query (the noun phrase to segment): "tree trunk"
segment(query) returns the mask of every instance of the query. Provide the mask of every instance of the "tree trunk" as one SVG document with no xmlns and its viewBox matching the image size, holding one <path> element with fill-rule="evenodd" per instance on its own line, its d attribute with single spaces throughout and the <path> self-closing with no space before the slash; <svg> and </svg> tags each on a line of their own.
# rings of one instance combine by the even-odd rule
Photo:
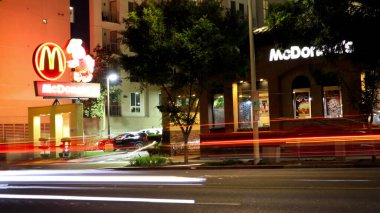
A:
<svg viewBox="0 0 380 213">
<path fill-rule="evenodd" d="M 189 134 L 186 133 L 184 136 L 184 163 L 187 164 L 188 164 L 188 142 Z"/>
<path fill-rule="evenodd" d="M 371 134 L 372 133 L 372 129 L 373 117 L 373 113 L 370 113 L 369 117 L 368 126 L 368 133 Z"/>
</svg>

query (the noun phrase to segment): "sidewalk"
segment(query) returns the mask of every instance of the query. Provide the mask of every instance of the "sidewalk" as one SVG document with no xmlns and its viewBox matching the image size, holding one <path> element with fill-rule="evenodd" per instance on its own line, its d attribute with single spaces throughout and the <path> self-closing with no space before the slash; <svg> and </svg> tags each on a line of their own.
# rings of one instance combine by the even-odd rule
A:
<svg viewBox="0 0 380 213">
<path fill-rule="evenodd" d="M 288 159 L 282 158 L 280 162 L 276 163 L 272 163 L 261 161 L 259 165 L 254 165 L 252 159 L 237 159 L 239 158 L 229 159 L 216 158 L 208 159 L 202 159 L 197 155 L 190 155 L 189 158 L 188 164 L 184 164 L 184 155 L 179 155 L 177 156 L 172 156 L 168 157 L 167 164 L 160 166 L 149 166 L 133 167 L 128 165 L 131 158 L 125 157 L 125 164 L 121 163 L 118 165 L 111 166 L 99 165 L 98 168 L 101 169 L 128 170 L 183 170 L 190 169 L 188 170 L 215 169 L 269 169 L 292 168 L 357 168 L 380 167 L 380 156 L 376 161 L 372 161 L 368 156 L 367 158 L 361 157 L 347 158 L 346 161 L 339 161 L 332 157 L 328 158 L 300 159 Z M 22 168 L 27 168 L 35 166 L 45 166 L 54 167 L 54 165 L 76 164 L 85 166 L 85 164 L 90 159 L 96 158 L 99 156 L 93 156 L 91 157 L 87 157 L 72 159 L 44 159 L 20 162 L 12 165 L 10 165 Z M 118 153 L 110 153 L 102 156 L 112 156 Z"/>
<path fill-rule="evenodd" d="M 339 161 L 332 158 L 330 159 L 282 159 L 282 161 L 278 163 L 267 163 L 262 161 L 259 165 L 254 165 L 252 160 L 248 159 L 200 159 L 199 156 L 189 156 L 189 160 L 188 164 L 184 164 L 184 156 L 172 156 L 168 159 L 173 163 L 161 166 L 132 167 L 128 166 L 119 168 L 112 168 L 110 169 L 123 170 L 163 170 L 186 169 L 194 170 L 207 169 L 269 169 L 292 168 L 359 168 L 380 167 L 380 158 L 373 162 L 369 159 L 348 159 L 345 161 Z"/>
</svg>

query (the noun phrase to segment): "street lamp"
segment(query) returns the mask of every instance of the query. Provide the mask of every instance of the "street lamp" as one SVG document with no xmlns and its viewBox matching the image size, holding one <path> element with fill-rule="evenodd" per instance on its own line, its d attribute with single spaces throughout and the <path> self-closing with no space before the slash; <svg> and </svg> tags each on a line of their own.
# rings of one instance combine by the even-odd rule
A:
<svg viewBox="0 0 380 213">
<path fill-rule="evenodd" d="M 252 99 L 251 107 L 252 113 L 252 124 L 253 134 L 254 164 L 257 165 L 260 161 L 259 143 L 258 124 L 258 116 L 259 106 L 258 93 L 256 89 L 256 80 L 255 59 L 254 40 L 252 19 L 253 21 L 252 12 L 252 0 L 248 0 L 248 12 L 249 34 L 250 56 L 251 89 L 252 93 L 251 97 Z"/>
<path fill-rule="evenodd" d="M 114 81 L 118 79 L 118 76 L 115 74 L 113 73 L 107 76 L 107 121 L 108 135 L 108 139 L 110 139 L 110 88 L 109 83 L 110 81 Z"/>
</svg>

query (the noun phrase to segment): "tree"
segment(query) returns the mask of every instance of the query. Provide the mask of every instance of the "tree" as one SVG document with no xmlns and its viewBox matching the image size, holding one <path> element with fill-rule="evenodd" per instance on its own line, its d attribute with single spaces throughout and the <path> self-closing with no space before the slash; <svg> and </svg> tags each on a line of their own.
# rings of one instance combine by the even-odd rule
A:
<svg viewBox="0 0 380 213">
<path fill-rule="evenodd" d="M 377 106 L 380 101 L 379 97 L 380 69 L 380 43 L 378 40 L 380 32 L 373 29 L 380 25 L 380 2 L 375 0 L 342 0 L 338 1 L 324 0 L 292 0 L 283 4 L 271 5 L 267 23 L 272 38 L 280 47 L 288 46 L 294 43 L 300 44 L 313 45 L 322 50 L 326 56 L 336 57 L 335 52 L 344 50 L 344 45 L 342 41 L 353 41 L 353 52 L 344 56 L 351 60 L 358 71 L 365 73 L 365 84 L 364 89 L 361 94 L 362 100 L 358 102 L 363 113 L 370 115 L 369 127 L 371 126 L 373 115 L 373 111 Z"/>
<path fill-rule="evenodd" d="M 237 16 L 226 12 L 221 6 L 220 1 L 214 0 L 197 2 L 189 0 L 174 0 L 157 2 L 145 1 L 137 7 L 135 12 L 130 13 L 126 21 L 126 30 L 122 32 L 123 38 L 122 42 L 127 45 L 133 53 L 122 55 L 122 65 L 129 75 L 143 84 L 159 85 L 164 93 L 163 97 L 167 97 L 158 108 L 163 113 L 168 115 L 172 123 L 180 127 L 183 136 L 185 149 L 184 162 L 188 164 L 188 140 L 199 111 L 199 98 L 207 87 L 216 83 L 215 76 L 225 73 L 225 78 L 237 77 L 247 64 L 247 60 L 241 52 L 242 40 L 246 34 L 244 26 L 244 21 Z"/>
<path fill-rule="evenodd" d="M 98 98 L 91 98 L 86 100 L 82 100 L 83 105 L 84 109 L 83 108 L 84 117 L 89 118 L 95 118 L 95 117 L 99 118 L 103 117 L 104 113 L 104 98 L 107 94 L 106 87 L 106 79 L 108 75 L 111 71 L 116 73 L 118 69 L 111 69 L 116 67 L 117 61 L 116 55 L 114 54 L 106 48 L 102 48 L 98 44 L 94 50 L 95 56 L 95 65 L 92 82 L 101 84 L 101 96 Z M 110 90 L 110 99 L 115 102 L 119 101 L 120 97 L 121 90 L 117 88 L 112 87 Z"/>
</svg>

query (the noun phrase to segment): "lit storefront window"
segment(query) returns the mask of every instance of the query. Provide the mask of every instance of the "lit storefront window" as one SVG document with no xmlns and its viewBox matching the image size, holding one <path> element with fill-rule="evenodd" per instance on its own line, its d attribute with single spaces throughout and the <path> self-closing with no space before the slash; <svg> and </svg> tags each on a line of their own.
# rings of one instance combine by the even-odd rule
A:
<svg viewBox="0 0 380 213">
<path fill-rule="evenodd" d="M 213 107 L 212 115 L 213 123 L 213 128 L 218 128 L 225 127 L 224 105 L 224 96 L 221 94 L 216 94 L 215 96 L 214 94 Z"/>
<path fill-rule="evenodd" d="M 297 118 L 311 118 L 311 105 L 310 88 L 303 88 L 299 89 L 293 89 L 293 105 L 294 117 Z"/>
<path fill-rule="evenodd" d="M 238 111 L 239 109 L 238 120 L 239 123 L 238 128 L 241 129 L 247 129 L 252 128 L 252 121 L 251 123 L 252 117 L 252 111 L 251 107 L 252 105 L 250 84 L 246 83 L 241 83 L 243 84 L 238 85 Z"/>
<path fill-rule="evenodd" d="M 250 84 L 245 82 L 238 85 L 238 111 L 239 109 L 238 118 L 239 123 L 238 128 L 241 129 L 248 129 L 252 128 L 252 111 L 251 106 L 252 108 L 251 88 Z M 260 79 L 260 81 L 256 81 L 260 107 L 259 114 L 258 127 L 262 128 L 263 127 L 269 127 L 270 123 L 269 114 L 269 103 L 268 86 L 268 82 L 263 79 Z"/>
<path fill-rule="evenodd" d="M 259 127 L 269 127 L 270 122 L 269 115 L 269 96 L 267 91 L 262 91 L 260 92 L 259 93 L 259 99 L 260 107 L 259 116 L 260 114 L 259 123 Z"/>
<path fill-rule="evenodd" d="M 362 92 L 365 91 L 365 72 L 362 72 L 360 78 L 361 76 L 361 88 Z"/>
<path fill-rule="evenodd" d="M 343 114 L 342 109 L 342 103 L 341 92 L 340 87 L 336 86 L 328 86 L 330 87 L 325 87 L 323 88 L 324 94 L 324 100 L 323 98 L 324 104 L 324 113 L 325 117 L 332 117 L 330 118 L 342 117 Z"/>
</svg>

